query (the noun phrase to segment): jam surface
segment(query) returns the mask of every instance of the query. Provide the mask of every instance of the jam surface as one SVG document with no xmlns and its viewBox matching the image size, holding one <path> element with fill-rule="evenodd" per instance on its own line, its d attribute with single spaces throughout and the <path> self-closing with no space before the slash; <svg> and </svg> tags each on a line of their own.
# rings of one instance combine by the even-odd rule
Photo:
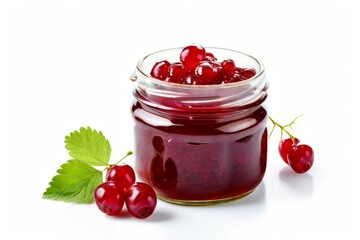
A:
<svg viewBox="0 0 360 240">
<path fill-rule="evenodd" d="M 194 201 L 214 201 L 223 199 L 239 197 L 252 191 L 261 181 L 265 173 L 267 154 L 267 130 L 265 126 L 267 115 L 266 109 L 260 105 L 246 114 L 233 115 L 229 118 L 225 112 L 213 118 L 195 120 L 191 115 L 181 117 L 169 115 L 165 117 L 154 113 L 138 101 L 135 101 L 132 107 L 133 116 L 135 120 L 135 136 L 136 170 L 141 180 L 152 185 L 160 196 L 175 200 Z"/>
</svg>

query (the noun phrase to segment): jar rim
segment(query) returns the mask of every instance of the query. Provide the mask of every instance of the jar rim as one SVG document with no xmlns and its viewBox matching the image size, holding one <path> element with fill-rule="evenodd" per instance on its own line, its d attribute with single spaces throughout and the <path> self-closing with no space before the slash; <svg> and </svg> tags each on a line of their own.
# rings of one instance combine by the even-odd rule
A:
<svg viewBox="0 0 360 240">
<path fill-rule="evenodd" d="M 259 67 L 259 69 L 254 76 L 245 80 L 240 81 L 231 83 L 216 84 L 200 85 L 195 85 L 176 83 L 168 82 L 160 80 L 155 78 L 143 71 L 142 65 L 148 58 L 152 56 L 163 52 L 179 50 L 183 49 L 183 47 L 177 47 L 173 48 L 170 48 L 157 51 L 148 54 L 137 62 L 136 68 L 137 72 L 147 78 L 154 83 L 161 86 L 170 86 L 174 88 L 181 89 L 194 89 L 194 88 L 198 89 L 208 90 L 216 88 L 217 89 L 222 89 L 231 88 L 235 87 L 249 84 L 260 76 L 265 72 L 265 68 L 262 62 L 253 56 L 239 51 L 226 48 L 216 47 L 205 47 L 205 49 L 212 49 L 231 52 L 236 53 L 251 59 L 257 63 Z"/>
</svg>

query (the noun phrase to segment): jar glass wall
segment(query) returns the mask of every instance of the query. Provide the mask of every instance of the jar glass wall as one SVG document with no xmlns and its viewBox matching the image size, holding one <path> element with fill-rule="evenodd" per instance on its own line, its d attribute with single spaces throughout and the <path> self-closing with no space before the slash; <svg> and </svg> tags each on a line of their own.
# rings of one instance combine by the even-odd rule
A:
<svg viewBox="0 0 360 240">
<path fill-rule="evenodd" d="M 136 171 L 141 180 L 148 183 L 154 187 L 160 199 L 180 204 L 195 205 L 203 205 L 227 201 L 245 196 L 254 190 L 262 180 L 266 169 L 267 149 L 267 112 L 264 103 L 267 96 L 266 90 L 268 86 L 263 65 L 256 59 L 248 55 L 227 49 L 207 48 L 220 59 L 233 59 L 238 66 L 252 68 L 256 71 L 256 75 L 250 79 L 233 83 L 214 85 L 204 85 L 200 86 L 169 83 L 155 79 L 150 76 L 151 67 L 158 61 L 165 59 L 172 61 L 177 61 L 181 48 L 160 51 L 149 55 L 139 61 L 136 71 L 136 79 L 134 93 L 135 99 L 132 106 L 132 113 L 135 124 L 135 165 Z"/>
</svg>

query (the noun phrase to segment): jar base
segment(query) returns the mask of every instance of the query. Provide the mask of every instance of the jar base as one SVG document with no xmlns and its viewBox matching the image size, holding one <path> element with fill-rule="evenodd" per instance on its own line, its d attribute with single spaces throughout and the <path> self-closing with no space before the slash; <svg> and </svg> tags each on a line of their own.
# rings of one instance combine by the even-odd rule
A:
<svg viewBox="0 0 360 240">
<path fill-rule="evenodd" d="M 162 195 L 157 194 L 158 199 L 171 203 L 180 205 L 189 206 L 205 206 L 214 205 L 231 202 L 234 201 L 241 199 L 247 196 L 253 192 L 256 188 L 251 190 L 250 191 L 243 194 L 239 195 L 233 197 L 225 198 L 210 200 L 184 200 L 174 199 L 162 196 Z"/>
</svg>

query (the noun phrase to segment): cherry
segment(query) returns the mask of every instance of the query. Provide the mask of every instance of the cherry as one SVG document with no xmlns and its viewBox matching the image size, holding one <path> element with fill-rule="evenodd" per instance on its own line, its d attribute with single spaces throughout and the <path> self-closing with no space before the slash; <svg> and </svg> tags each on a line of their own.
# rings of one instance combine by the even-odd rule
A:
<svg viewBox="0 0 360 240">
<path fill-rule="evenodd" d="M 313 150 L 310 146 L 303 144 L 301 145 L 293 145 L 290 149 L 288 155 L 288 161 L 290 166 L 295 172 L 300 173 L 304 173 L 308 171 L 312 166 L 314 161 L 314 154 Z"/>
<path fill-rule="evenodd" d="M 186 80 L 187 74 L 187 72 L 184 67 L 182 63 L 177 62 L 171 64 L 169 70 L 169 76 L 168 80 L 169 82 L 178 83 L 182 83 Z"/>
<path fill-rule="evenodd" d="M 216 61 L 217 59 L 212 53 L 208 52 L 206 52 L 205 59 L 211 61 Z"/>
<path fill-rule="evenodd" d="M 152 187 L 149 185 L 145 183 L 139 182 L 137 182 L 128 189 L 125 196 L 125 200 L 128 211 L 134 216 L 138 218 L 146 218 L 150 216 L 154 211 L 157 203 L 157 199 L 156 194 Z"/>
<path fill-rule="evenodd" d="M 110 181 L 108 181 L 103 183 L 96 188 L 94 192 L 94 196 L 97 207 L 103 212 L 108 215 L 116 215 L 120 213 L 123 207 L 124 203 L 125 194 L 123 188 L 118 185 L 117 183 Z"/>
<path fill-rule="evenodd" d="M 112 181 L 116 182 L 119 186 L 125 189 L 129 188 L 130 186 L 134 184 L 136 179 L 135 174 L 135 173 L 132 167 L 126 164 L 121 164 L 123 165 L 115 165 L 113 166 L 108 170 L 106 180 L 108 181 Z"/>
<path fill-rule="evenodd" d="M 244 80 L 248 79 L 254 76 L 255 76 L 256 73 L 254 69 L 246 68 L 244 69 L 242 69 L 239 71 L 242 78 Z"/>
<path fill-rule="evenodd" d="M 278 147 L 279 152 L 281 157 L 284 161 L 284 162 L 288 164 L 288 154 L 291 147 L 292 149 L 292 146 L 297 144 L 301 141 L 299 139 L 295 138 L 294 137 L 294 141 L 290 138 L 286 138 L 288 139 L 282 140 L 280 141 Z"/>
<path fill-rule="evenodd" d="M 242 80 L 243 80 L 243 79 L 240 74 L 236 73 L 232 76 L 230 83 L 231 82 L 238 82 Z"/>
<path fill-rule="evenodd" d="M 216 69 L 221 70 L 221 63 L 215 60 L 211 60 L 213 61 L 202 61 L 201 63 L 207 62 L 208 63 L 214 68 L 218 68 Z"/>
<path fill-rule="evenodd" d="M 170 66 L 171 65 L 169 61 L 163 60 L 164 61 L 156 62 L 152 69 L 150 73 L 151 76 L 160 80 L 166 80 L 169 74 Z"/>
<path fill-rule="evenodd" d="M 218 73 L 218 68 L 217 68 L 213 66 L 209 63 L 208 62 L 204 62 L 200 64 L 199 64 L 195 71 L 195 73 L 196 79 L 195 84 L 199 85 L 203 85 L 210 84 L 216 77 Z"/>
<path fill-rule="evenodd" d="M 181 62 L 189 72 L 194 72 L 200 61 L 206 60 L 205 59 L 206 55 L 206 51 L 205 50 L 202 46 L 198 45 L 191 45 L 186 47 L 185 47 L 180 54 L 180 60 Z"/>
<path fill-rule="evenodd" d="M 221 61 L 222 72 L 228 75 L 234 75 L 236 71 L 236 67 L 234 61 L 230 59 L 226 60 L 225 59 L 222 63 Z"/>
</svg>

